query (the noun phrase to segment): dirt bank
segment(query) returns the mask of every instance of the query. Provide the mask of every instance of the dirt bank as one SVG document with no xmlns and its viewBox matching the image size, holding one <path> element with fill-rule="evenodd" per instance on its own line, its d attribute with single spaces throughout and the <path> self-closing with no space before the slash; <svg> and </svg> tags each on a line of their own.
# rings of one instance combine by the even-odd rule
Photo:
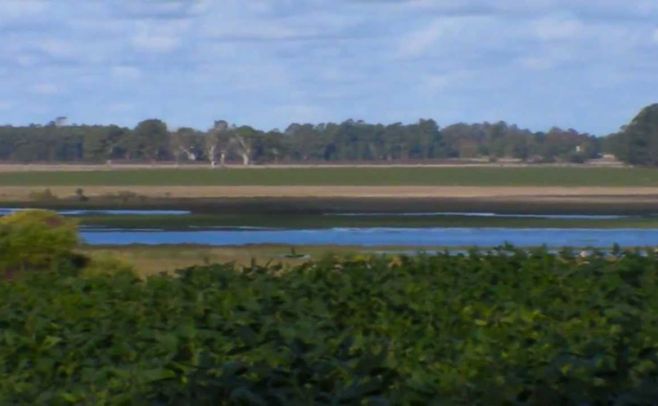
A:
<svg viewBox="0 0 658 406">
<path fill-rule="evenodd" d="M 610 201 L 649 200 L 653 201 L 658 195 L 658 188 L 654 187 L 487 187 L 435 186 L 85 186 L 83 190 L 85 195 L 92 197 L 125 194 L 134 194 L 151 198 L 253 198 L 266 197 L 299 198 L 307 197 L 346 198 L 481 198 L 504 199 L 554 199 Z M 46 190 L 46 187 L 30 186 L 8 186 L 0 188 L 0 199 L 7 201 L 28 199 Z M 47 188 L 57 197 L 70 197 L 76 194 L 77 187 L 56 186 Z"/>
<path fill-rule="evenodd" d="M 44 195 L 44 187 L 0 187 L 0 204 L 27 207 L 66 207 L 183 208 L 197 211 L 254 212 L 332 212 L 363 211 L 367 212 L 388 211 L 398 212 L 411 211 L 487 211 L 526 213 L 546 212 L 555 213 L 658 213 L 658 188 L 569 187 L 447 187 L 415 186 L 393 187 L 357 187 L 345 186 L 321 187 L 301 186 L 283 187 L 261 186 L 219 187 L 195 187 L 178 186 L 168 187 L 92 186 L 85 187 L 83 193 L 87 200 L 82 202 L 74 187 L 50 187 L 51 196 Z"/>
</svg>

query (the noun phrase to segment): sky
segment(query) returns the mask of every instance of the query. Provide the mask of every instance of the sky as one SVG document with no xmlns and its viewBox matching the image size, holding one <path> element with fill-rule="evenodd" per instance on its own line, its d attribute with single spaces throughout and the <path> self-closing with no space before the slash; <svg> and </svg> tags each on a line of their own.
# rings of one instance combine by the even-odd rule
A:
<svg viewBox="0 0 658 406">
<path fill-rule="evenodd" d="M 605 135 L 627 123 L 642 107 L 658 101 L 658 0 L 99 0 L 0 0 L 0 124 L 46 123 L 58 116 L 66 116 L 74 123 L 133 125 L 146 118 L 163 118 L 171 128 L 189 126 L 205 130 L 217 119 L 264 129 L 285 129 L 289 123 L 340 121 L 351 119 L 387 123 L 433 118 L 442 126 L 458 122 L 504 121 L 537 131 L 556 126 Z"/>
</svg>

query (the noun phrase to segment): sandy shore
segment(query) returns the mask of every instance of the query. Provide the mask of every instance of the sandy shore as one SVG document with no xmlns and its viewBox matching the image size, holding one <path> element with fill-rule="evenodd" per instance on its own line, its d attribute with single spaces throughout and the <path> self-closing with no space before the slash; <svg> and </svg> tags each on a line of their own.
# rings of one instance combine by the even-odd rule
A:
<svg viewBox="0 0 658 406">
<path fill-rule="evenodd" d="M 534 200 L 550 201 L 555 200 L 568 200 L 621 202 L 630 201 L 658 201 L 658 187 L 455 187 L 433 186 L 258 186 L 174 186 L 167 187 L 159 186 L 84 186 L 84 194 L 89 197 L 116 195 L 128 192 L 149 198 L 165 199 L 222 198 L 412 198 L 435 199 L 458 198 L 473 199 Z M 0 201 L 20 201 L 31 200 L 47 188 L 33 186 L 26 187 L 18 186 L 0 187 Z M 58 198 L 68 198 L 76 195 L 76 187 L 63 186 L 47 187 Z"/>
</svg>

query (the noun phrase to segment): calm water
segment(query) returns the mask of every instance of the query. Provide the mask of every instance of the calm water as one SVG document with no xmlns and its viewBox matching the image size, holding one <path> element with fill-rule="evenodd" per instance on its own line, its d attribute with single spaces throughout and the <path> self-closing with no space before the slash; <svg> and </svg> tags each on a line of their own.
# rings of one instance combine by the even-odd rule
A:
<svg viewBox="0 0 658 406">
<path fill-rule="evenodd" d="M 566 214 L 525 214 L 482 212 L 386 212 L 379 213 L 365 212 L 354 212 L 352 213 L 325 213 L 324 216 L 337 217 L 475 217 L 519 219 L 525 218 L 532 219 L 591 220 L 610 220 L 643 216 L 613 215 Z M 115 215 L 132 216 L 186 216 L 192 214 L 189 210 L 127 210 L 105 209 L 71 209 L 69 210 L 59 210 L 58 213 L 65 216 L 111 216 Z M 11 214 L 18 211 L 29 210 L 28 208 L 0 208 L 0 216 Z"/>
<path fill-rule="evenodd" d="M 162 215 L 169 216 L 181 216 L 190 215 L 192 212 L 185 210 L 127 210 L 83 209 L 77 209 L 73 210 L 59 210 L 58 213 L 64 216 L 111 216 L 115 215 L 134 216 L 158 216 Z M 9 208 L 0 208 L 0 216 L 7 215 L 21 211 L 29 210 L 31 209 Z"/>
<path fill-rule="evenodd" d="M 343 228 L 298 230 L 290 229 L 273 229 L 253 227 L 191 229 L 185 231 L 169 231 L 153 229 L 101 229 L 81 228 L 81 236 L 90 245 L 121 245 L 142 244 L 147 245 L 192 244 L 222 246 L 237 246 L 255 244 L 313 245 L 431 247 L 493 247 L 508 243 L 522 247 L 537 246 L 560 247 L 564 246 L 609 248 L 614 244 L 628 247 L 658 246 L 658 229 L 573 229 L 545 228 L 541 229 L 493 228 Z M 625 217 L 613 215 L 596 215 L 520 214 L 424 212 L 420 213 L 358 213 L 326 214 L 333 216 L 450 216 L 483 217 L 611 220 Z M 185 210 L 87 210 L 60 210 L 61 215 L 73 216 L 94 215 L 118 215 L 139 216 L 160 215 L 185 216 L 192 213 Z M 8 214 L 21 209 L 0 208 L 0 215 Z"/>
<path fill-rule="evenodd" d="M 345 217 L 474 217 L 518 219 L 548 219 L 571 220 L 611 220 L 635 217 L 641 216 L 608 215 L 567 214 L 513 214 L 485 212 L 406 212 L 402 213 L 390 212 L 377 213 L 359 212 L 353 213 L 325 213 L 324 216 Z"/>
<path fill-rule="evenodd" d="M 142 244 L 149 245 L 172 244 L 195 244 L 221 246 L 235 246 L 257 244 L 315 245 L 406 246 L 475 247 L 493 247 L 508 243 L 521 247 L 539 246 L 558 247 L 564 246 L 609 248 L 616 243 L 622 246 L 658 246 L 658 229 L 523 229 L 501 228 L 336 228 L 330 229 L 296 230 L 270 230 L 248 229 L 182 231 L 114 230 L 83 230 L 81 233 L 84 240 L 90 245 L 119 245 Z"/>
</svg>

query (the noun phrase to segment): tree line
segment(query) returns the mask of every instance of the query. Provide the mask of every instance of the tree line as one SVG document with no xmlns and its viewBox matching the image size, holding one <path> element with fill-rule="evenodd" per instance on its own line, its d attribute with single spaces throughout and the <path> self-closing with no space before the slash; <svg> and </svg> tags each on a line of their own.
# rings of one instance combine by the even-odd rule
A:
<svg viewBox="0 0 658 406">
<path fill-rule="evenodd" d="M 375 162 L 424 162 L 448 159 L 515 159 L 527 162 L 562 162 L 581 163 L 606 153 L 615 155 L 624 162 L 640 165 L 658 165 L 658 104 L 646 108 L 627 126 L 618 133 L 603 137 L 555 127 L 545 132 L 534 132 L 505 122 L 468 124 L 460 123 L 441 128 L 433 119 L 422 119 L 415 123 L 373 124 L 352 120 L 336 123 L 309 124 L 293 123 L 284 130 L 262 131 L 247 125 L 237 126 L 220 119 L 206 131 L 189 128 L 169 129 L 161 119 L 148 119 L 131 128 L 114 125 L 63 125 L 58 122 L 20 127 L 0 125 L 0 162 L 84 162 L 93 163 L 119 161 L 136 162 L 206 162 L 213 167 L 238 162 L 246 165 L 262 163 L 326 163 L 370 161 Z"/>
</svg>

